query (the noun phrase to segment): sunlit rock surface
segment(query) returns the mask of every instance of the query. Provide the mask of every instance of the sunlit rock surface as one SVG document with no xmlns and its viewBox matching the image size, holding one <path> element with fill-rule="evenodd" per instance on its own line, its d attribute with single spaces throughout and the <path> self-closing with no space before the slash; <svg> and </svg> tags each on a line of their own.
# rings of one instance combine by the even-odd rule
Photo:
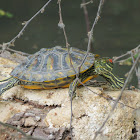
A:
<svg viewBox="0 0 140 140">
<path fill-rule="evenodd" d="M 62 139 L 62 137 L 66 139 L 69 131 L 71 111 L 70 113 L 70 99 L 68 95 L 68 89 L 39 90 L 29 90 L 25 89 L 20 86 L 16 86 L 9 90 L 4 93 L 1 98 L 9 101 L 0 101 L 0 121 L 4 122 L 8 122 L 14 126 L 18 126 L 28 134 L 30 134 L 33 136 L 46 139 Z M 121 92 L 119 91 L 102 91 L 102 88 L 89 87 L 93 92 L 83 87 L 77 88 L 77 97 L 73 101 L 73 119 L 72 123 L 73 131 L 73 138 L 77 140 L 93 140 L 94 134 L 102 124 L 106 118 L 112 107 L 114 102 L 109 98 L 111 97 L 115 100 Z M 125 90 L 122 97 L 114 111 L 111 117 L 103 128 L 102 132 L 98 135 L 97 139 L 100 140 L 106 139 L 107 140 L 128 140 L 132 138 L 138 137 L 137 129 L 139 132 L 140 126 L 140 111 L 132 109 L 133 108 L 140 108 L 140 91 L 138 90 L 133 91 Z M 4 79 L 9 76 L 10 71 L 18 64 L 6 59 L 0 57 L 0 79 Z M 97 95 L 97 94 L 101 95 L 107 98 L 107 99 Z M 129 106 L 133 107 L 132 108 L 128 107 Z"/>
</svg>

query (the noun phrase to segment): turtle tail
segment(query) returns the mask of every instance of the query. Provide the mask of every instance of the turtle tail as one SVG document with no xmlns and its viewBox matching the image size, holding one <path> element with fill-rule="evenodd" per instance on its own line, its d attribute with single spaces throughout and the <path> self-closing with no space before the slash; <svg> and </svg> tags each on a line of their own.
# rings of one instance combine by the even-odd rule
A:
<svg viewBox="0 0 140 140">
<path fill-rule="evenodd" d="M 15 77 L 11 77 L 5 80 L 1 81 L 0 82 L 6 81 L 8 81 L 2 84 L 0 84 L 0 95 L 9 89 L 19 84 L 19 79 L 13 78 Z"/>
</svg>

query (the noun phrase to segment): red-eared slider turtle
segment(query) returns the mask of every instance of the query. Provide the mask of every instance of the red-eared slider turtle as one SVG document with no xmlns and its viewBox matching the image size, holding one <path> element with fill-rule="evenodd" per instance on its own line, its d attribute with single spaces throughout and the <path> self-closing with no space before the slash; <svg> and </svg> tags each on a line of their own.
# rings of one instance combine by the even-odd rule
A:
<svg viewBox="0 0 140 140">
<path fill-rule="evenodd" d="M 62 88 L 69 87 L 69 93 L 73 92 L 77 88 L 73 85 L 76 81 L 76 85 L 79 85 L 78 81 L 76 80 L 76 76 L 74 71 L 70 64 L 69 56 L 66 48 L 63 48 L 58 46 L 48 49 L 44 48 L 34 54 L 29 56 L 26 60 L 15 68 L 11 73 L 11 77 L 2 81 L 7 81 L 7 82 L 0 85 L 0 94 L 13 87 L 13 86 L 20 85 L 24 87 L 24 88 L 33 89 L 50 89 L 62 87 Z M 81 68 L 81 71 L 79 75 L 79 79 L 84 83 L 89 80 L 99 75 L 103 77 L 110 83 L 113 88 L 120 88 L 122 87 L 124 82 L 122 78 L 117 77 L 111 72 L 113 67 L 113 63 L 111 59 L 104 57 L 105 58 L 96 57 L 99 55 L 95 55 L 91 53 L 89 53 L 84 63 Z M 72 61 L 72 63 L 75 69 L 76 73 L 78 73 L 78 67 L 81 63 L 86 53 L 87 52 L 74 48 L 70 48 L 70 53 Z"/>
</svg>

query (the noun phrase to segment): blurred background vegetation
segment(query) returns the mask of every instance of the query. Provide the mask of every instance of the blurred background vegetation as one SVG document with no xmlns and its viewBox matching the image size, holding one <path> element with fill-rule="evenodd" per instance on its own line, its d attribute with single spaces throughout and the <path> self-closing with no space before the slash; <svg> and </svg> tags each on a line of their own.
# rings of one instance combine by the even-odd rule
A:
<svg viewBox="0 0 140 140">
<path fill-rule="evenodd" d="M 140 12 L 140 0 L 107 0 L 104 4 L 101 15 L 101 17 L 96 26 L 94 32 L 93 41 L 94 39 L 93 45 L 92 52 L 100 54 L 102 56 L 110 56 L 108 57 L 118 56 L 134 48 L 140 44 L 140 20 L 139 16 Z M 59 19 L 58 8 L 57 0 L 53 0 L 46 8 L 43 14 L 38 15 L 28 26 L 24 32 L 23 36 L 16 40 L 14 49 L 29 53 L 33 53 L 37 51 L 41 48 L 47 48 L 57 46 L 55 45 L 65 46 L 65 41 L 64 37 L 63 32 L 58 26 Z M 10 41 L 14 37 L 16 36 L 23 26 L 21 24 L 25 21 L 29 19 L 46 3 L 46 0 L 25 0 L 21 1 L 17 0 L 1 0 L 0 11 L 0 44 Z M 69 0 L 62 0 L 62 14 L 67 33 L 68 41 L 71 47 L 76 47 L 81 49 L 86 50 L 87 46 L 87 34 L 84 14 L 82 8 L 79 7 L 83 0 L 67 1 Z M 87 5 L 90 23 L 92 24 L 96 15 L 97 10 L 99 2 L 98 0 L 94 0 L 92 4 Z M 114 71 L 122 76 L 128 71 L 129 71 L 130 67 L 126 66 L 118 67 L 116 64 Z M 134 80 L 135 84 L 137 82 Z"/>
<path fill-rule="evenodd" d="M 12 18 L 13 16 L 11 13 L 7 12 L 3 11 L 5 10 L 0 9 L 0 17 L 6 16 L 4 17 Z"/>
</svg>

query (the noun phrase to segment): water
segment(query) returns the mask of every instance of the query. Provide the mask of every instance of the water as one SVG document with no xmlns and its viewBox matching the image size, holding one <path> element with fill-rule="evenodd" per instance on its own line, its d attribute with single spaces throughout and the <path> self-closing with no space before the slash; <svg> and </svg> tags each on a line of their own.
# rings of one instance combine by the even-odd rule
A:
<svg viewBox="0 0 140 140">
<path fill-rule="evenodd" d="M 92 51 L 93 53 L 97 53 L 103 56 L 110 56 L 108 57 L 118 56 L 136 47 L 140 42 L 140 30 L 139 26 L 140 24 L 140 20 L 139 15 L 140 11 L 139 4 L 140 6 L 140 1 L 138 0 L 133 1 L 129 0 L 109 0 L 105 2 L 103 7 L 101 17 L 96 26 L 94 32 L 94 41 Z M 44 13 L 37 16 L 29 25 L 26 29 L 23 36 L 16 40 L 14 49 L 22 51 L 29 53 L 34 53 L 41 48 L 46 48 L 56 46 L 56 45 L 65 46 L 65 41 L 63 33 L 61 29 L 57 26 L 59 21 L 58 7 L 57 0 L 53 0 L 47 7 Z M 0 8 L 6 11 L 10 12 L 15 16 L 11 19 L 9 19 L 4 17 L 0 18 L 0 43 L 7 42 L 11 40 L 15 36 L 16 36 L 23 26 L 21 24 L 22 22 L 27 20 L 31 18 L 46 2 L 45 0 L 26 0 L 22 1 L 14 0 L 1 0 Z M 70 1 L 66 0 L 62 2 L 63 19 L 66 26 L 66 32 L 68 37 L 68 41 L 71 46 L 86 50 L 87 44 L 87 35 L 85 22 L 85 18 L 83 13 L 83 9 L 80 8 L 81 0 Z M 91 4 L 87 6 L 89 14 L 89 18 L 92 25 L 94 19 L 96 15 L 98 3 L 98 0 Z M 115 71 L 118 75 L 123 76 L 131 68 L 125 66 L 121 67 L 115 66 Z M 132 84 L 136 85 L 137 81 L 135 79 Z"/>
</svg>

